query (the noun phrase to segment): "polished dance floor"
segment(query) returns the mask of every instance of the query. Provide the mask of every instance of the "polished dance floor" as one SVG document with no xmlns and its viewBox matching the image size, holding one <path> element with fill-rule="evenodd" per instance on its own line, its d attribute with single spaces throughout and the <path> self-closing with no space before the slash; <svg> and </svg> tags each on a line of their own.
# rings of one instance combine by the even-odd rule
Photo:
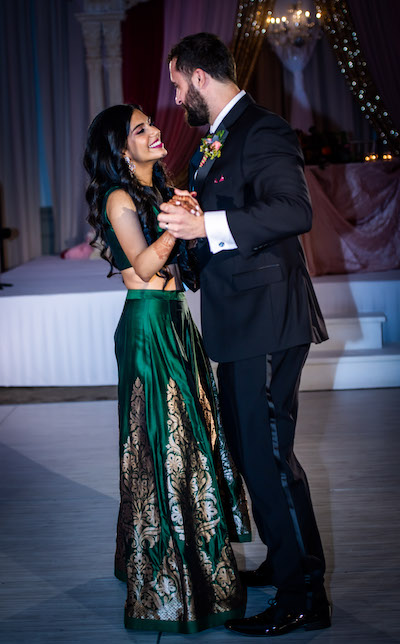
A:
<svg viewBox="0 0 400 644">
<path fill-rule="evenodd" d="M 264 640 L 229 633 L 222 627 L 193 636 L 126 631 L 123 626 L 124 585 L 113 577 L 113 559 L 118 501 L 118 466 L 116 421 L 117 405 L 115 400 L 0 405 L 0 485 L 1 513 L 0 544 L 0 643 L 5 644 L 181 644 L 192 643 L 245 644 Z M 332 629 L 308 633 L 299 631 L 280 637 L 282 642 L 381 644 L 400 641 L 400 534 L 399 501 L 400 479 L 400 392 L 397 388 L 377 390 L 302 392 L 296 448 L 297 455 L 308 473 L 317 516 L 326 550 L 328 570 L 327 582 L 334 609 Z M 253 567 L 263 559 L 264 549 L 257 537 L 252 543 L 235 549 L 241 566 Z M 273 589 L 254 589 L 249 592 L 248 614 L 263 610 Z"/>
</svg>

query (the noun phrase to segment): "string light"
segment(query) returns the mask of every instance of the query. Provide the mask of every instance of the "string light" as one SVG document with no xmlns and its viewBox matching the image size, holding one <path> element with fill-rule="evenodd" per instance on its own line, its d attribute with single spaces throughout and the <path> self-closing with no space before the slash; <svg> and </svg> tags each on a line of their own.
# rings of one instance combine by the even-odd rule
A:
<svg viewBox="0 0 400 644">
<path fill-rule="evenodd" d="M 378 161 L 380 156 L 374 153 L 372 154 L 366 155 L 364 159 L 367 162 L 374 161 Z M 385 161 L 391 161 L 392 159 L 393 158 L 391 154 L 387 153 L 382 155 L 382 160 Z"/>
<path fill-rule="evenodd" d="M 399 132 L 392 121 L 368 72 L 366 63 L 361 52 L 360 44 L 347 7 L 347 0 L 317 0 L 315 18 L 307 11 L 303 12 L 300 8 L 300 3 L 295 3 L 289 11 L 290 16 L 274 17 L 272 9 L 275 0 L 243 0 L 239 3 L 232 49 L 237 57 L 238 72 L 240 66 L 244 67 L 242 86 L 246 86 L 264 37 L 278 31 L 287 35 L 293 20 L 294 27 L 293 34 L 300 25 L 310 25 L 310 27 L 301 27 L 304 33 L 297 39 L 296 46 L 303 46 L 307 32 L 314 37 L 319 29 L 319 21 L 322 17 L 323 27 L 331 43 L 341 71 L 353 94 L 361 107 L 361 111 L 377 132 L 383 145 L 389 147 L 391 151 L 384 160 L 390 160 L 393 154 L 400 155 L 400 139 Z M 256 42 L 256 52 L 249 47 L 251 43 L 253 48 Z"/>
<path fill-rule="evenodd" d="M 245 90 L 250 79 L 267 30 L 267 24 L 266 19 L 268 15 L 272 15 L 271 9 L 275 0 L 242 0 L 238 5 L 234 33 L 231 45 L 231 50 L 236 60 L 238 81 L 241 87 Z"/>
<path fill-rule="evenodd" d="M 348 10 L 346 0 L 319 0 L 316 17 L 321 13 L 323 18 L 323 27 L 333 47 L 341 73 L 343 74 L 353 94 L 360 104 L 362 113 L 378 133 L 383 145 L 390 145 L 393 154 L 400 155 L 400 139 L 399 132 L 396 128 L 382 102 L 381 96 L 377 93 L 376 88 L 368 72 L 366 62 L 363 58 L 359 41 Z M 365 157 L 366 161 L 374 160 L 372 154 Z M 389 160 L 393 157 L 388 153 L 385 160 Z"/>
<path fill-rule="evenodd" d="M 266 29 L 262 28 L 263 16 L 266 6 L 271 5 L 271 0 L 245 0 L 239 4 L 234 35 L 234 39 L 238 37 L 239 32 L 243 29 L 243 37 L 247 38 L 251 36 L 259 36 L 260 34 L 264 35 L 266 33 Z M 267 12 L 270 14 L 273 12 L 269 11 Z"/>
</svg>

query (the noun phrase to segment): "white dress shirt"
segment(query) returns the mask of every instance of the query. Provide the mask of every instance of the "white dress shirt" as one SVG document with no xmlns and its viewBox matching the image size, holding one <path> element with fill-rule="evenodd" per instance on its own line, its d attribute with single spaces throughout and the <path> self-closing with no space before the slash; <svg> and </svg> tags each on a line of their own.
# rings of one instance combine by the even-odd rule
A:
<svg viewBox="0 0 400 644">
<path fill-rule="evenodd" d="M 229 228 L 227 220 L 226 211 L 222 210 L 220 211 L 208 211 L 204 212 L 206 233 L 211 252 L 215 254 L 224 250 L 232 250 L 238 248 Z M 210 128 L 210 133 L 214 134 L 226 115 L 227 115 L 238 101 L 245 95 L 245 91 L 241 90 L 223 109 L 218 115 Z"/>
</svg>

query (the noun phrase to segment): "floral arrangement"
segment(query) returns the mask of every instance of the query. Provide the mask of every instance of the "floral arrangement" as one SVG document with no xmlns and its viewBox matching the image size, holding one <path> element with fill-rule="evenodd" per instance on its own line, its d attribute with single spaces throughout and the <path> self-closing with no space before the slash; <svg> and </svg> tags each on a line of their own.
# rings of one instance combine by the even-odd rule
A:
<svg viewBox="0 0 400 644">
<path fill-rule="evenodd" d="M 207 159 L 213 160 L 221 156 L 221 149 L 223 145 L 222 139 L 225 133 L 224 129 L 219 131 L 212 135 L 202 138 L 201 143 L 200 150 L 203 154 L 202 158 L 199 165 L 200 169 L 204 165 Z"/>
</svg>

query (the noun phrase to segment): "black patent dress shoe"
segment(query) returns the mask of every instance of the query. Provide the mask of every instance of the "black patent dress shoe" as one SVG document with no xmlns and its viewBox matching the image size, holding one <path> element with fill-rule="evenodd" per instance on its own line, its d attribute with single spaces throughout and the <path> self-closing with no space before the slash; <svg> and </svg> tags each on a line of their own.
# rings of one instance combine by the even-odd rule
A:
<svg viewBox="0 0 400 644">
<path fill-rule="evenodd" d="M 244 586 L 249 587 L 262 587 L 272 585 L 274 585 L 273 573 L 271 565 L 266 565 L 264 561 L 256 570 L 243 571 L 239 571 L 240 580 Z"/>
<path fill-rule="evenodd" d="M 251 617 L 233 620 L 230 620 L 224 624 L 227 629 L 244 635 L 256 637 L 269 637 L 282 635 L 296 629 L 301 628 L 308 631 L 328 628 L 331 624 L 331 616 L 329 603 L 322 605 L 307 612 L 303 612 L 282 607 L 274 600 L 270 600 L 270 607 L 262 613 Z"/>
</svg>

